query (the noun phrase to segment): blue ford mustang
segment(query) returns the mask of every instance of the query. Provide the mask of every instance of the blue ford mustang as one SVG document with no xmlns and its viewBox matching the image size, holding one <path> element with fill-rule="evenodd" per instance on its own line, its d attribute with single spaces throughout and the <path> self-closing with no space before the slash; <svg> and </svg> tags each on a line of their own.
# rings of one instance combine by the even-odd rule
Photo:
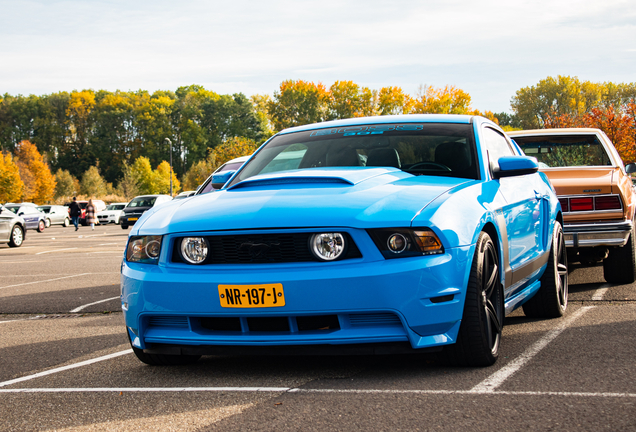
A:
<svg viewBox="0 0 636 432">
<path fill-rule="evenodd" d="M 222 172 L 217 180 L 223 189 L 160 205 L 145 213 L 131 232 L 122 266 L 121 299 L 129 338 L 137 358 L 148 364 L 179 364 L 191 362 L 205 354 L 252 353 L 382 353 L 440 351 L 451 364 L 481 366 L 494 364 L 498 356 L 505 314 L 520 306 L 531 317 L 561 317 L 567 306 L 568 286 L 561 209 L 553 189 L 534 158 L 523 156 L 518 147 L 493 123 L 483 117 L 444 115 L 412 115 L 359 118 L 308 125 L 284 130 L 265 143 L 237 172 Z"/>
</svg>

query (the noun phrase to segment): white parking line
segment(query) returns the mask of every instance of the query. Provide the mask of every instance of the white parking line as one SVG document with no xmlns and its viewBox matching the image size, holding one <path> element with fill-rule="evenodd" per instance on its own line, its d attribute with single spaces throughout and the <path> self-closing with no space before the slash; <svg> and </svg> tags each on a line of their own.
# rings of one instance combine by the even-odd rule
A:
<svg viewBox="0 0 636 432">
<path fill-rule="evenodd" d="M 15 287 L 33 284 L 40 283 L 48 282 L 65 279 L 82 276 L 89 275 L 93 273 L 83 273 L 81 274 L 73 275 L 51 279 L 38 281 L 23 283 L 0 287 L 0 289 L 7 288 Z"/>
<path fill-rule="evenodd" d="M 7 323 L 17 322 L 19 321 L 32 320 L 41 318 L 44 315 L 39 315 L 37 316 L 28 318 L 16 319 L 14 320 L 0 321 L 0 324 Z"/>
<path fill-rule="evenodd" d="M 391 395 L 400 394 L 449 395 L 477 395 L 482 394 L 512 396 L 552 396 L 575 397 L 616 398 L 636 398 L 636 393 L 624 393 L 576 392 L 504 391 L 487 391 L 475 392 L 471 390 L 404 390 L 382 389 L 306 389 L 283 387 L 99 387 L 97 388 L 34 388 L 0 389 L 0 393 L 55 393 L 110 392 L 225 392 L 277 392 L 300 393 L 330 393 L 363 394 L 387 394 Z"/>
<path fill-rule="evenodd" d="M 115 296 L 117 297 L 114 297 L 98 301 L 81 306 L 70 311 L 70 313 L 76 313 L 84 309 L 89 306 L 106 302 L 120 298 L 120 296 Z"/>
<path fill-rule="evenodd" d="M 604 287 L 606 288 L 601 288 L 599 289 L 593 294 L 592 299 L 594 301 L 601 301 L 603 298 L 606 292 L 608 291 L 609 287 Z"/>
<path fill-rule="evenodd" d="M 0 387 L 3 387 L 14 384 L 49 375 L 63 371 L 72 369 L 92 364 L 124 355 L 132 353 L 132 349 L 128 349 L 126 350 L 103 356 L 81 362 L 57 368 L 38 373 L 31 375 L 2 382 L 0 382 Z"/>
<path fill-rule="evenodd" d="M 470 391 L 477 393 L 492 392 L 511 376 L 527 363 L 553 340 L 563 332 L 574 321 L 589 310 L 593 308 L 593 305 L 581 308 L 565 319 L 560 322 L 557 327 L 550 331 L 543 337 L 530 347 L 518 357 L 497 371 L 471 389 Z"/>
<path fill-rule="evenodd" d="M 39 255 L 49 253 L 59 252 L 63 251 L 79 249 L 76 247 L 74 248 L 69 248 L 54 250 L 44 251 L 36 253 L 35 255 Z"/>
</svg>

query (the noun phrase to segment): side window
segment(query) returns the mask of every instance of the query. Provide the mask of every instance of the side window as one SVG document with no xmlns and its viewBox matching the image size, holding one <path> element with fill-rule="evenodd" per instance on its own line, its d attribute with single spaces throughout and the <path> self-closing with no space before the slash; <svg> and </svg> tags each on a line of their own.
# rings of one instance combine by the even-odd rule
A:
<svg viewBox="0 0 636 432">
<path fill-rule="evenodd" d="M 498 167 L 497 161 L 500 157 L 507 156 L 514 156 L 515 154 L 504 136 L 496 130 L 487 127 L 482 130 L 484 131 L 483 135 L 485 142 L 486 149 L 487 149 L 491 165 L 492 166 Z"/>
</svg>

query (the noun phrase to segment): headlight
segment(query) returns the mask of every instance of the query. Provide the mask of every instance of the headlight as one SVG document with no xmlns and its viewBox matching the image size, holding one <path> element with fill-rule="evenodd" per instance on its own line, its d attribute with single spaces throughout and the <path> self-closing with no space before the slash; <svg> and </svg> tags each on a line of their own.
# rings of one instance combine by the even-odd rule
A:
<svg viewBox="0 0 636 432">
<path fill-rule="evenodd" d="M 157 264 L 161 250 L 162 236 L 134 236 L 129 239 L 126 254 L 126 260 L 130 262 L 137 262 L 151 264 Z"/>
<path fill-rule="evenodd" d="M 333 261 L 344 255 L 346 247 L 345 237 L 340 233 L 319 233 L 313 235 L 310 239 L 310 248 L 313 254 L 319 259 L 325 261 Z"/>
<path fill-rule="evenodd" d="M 186 237 L 181 240 L 180 252 L 181 250 L 181 255 L 185 261 L 191 264 L 200 264 L 204 262 L 208 255 L 209 247 L 206 239 L 202 237 Z"/>
<path fill-rule="evenodd" d="M 368 231 L 374 242 L 384 257 L 389 259 L 393 258 L 440 254 L 445 253 L 440 240 L 433 231 L 427 228 L 417 228 L 413 229 L 403 228 L 390 228 L 388 229 L 373 229 Z"/>
</svg>

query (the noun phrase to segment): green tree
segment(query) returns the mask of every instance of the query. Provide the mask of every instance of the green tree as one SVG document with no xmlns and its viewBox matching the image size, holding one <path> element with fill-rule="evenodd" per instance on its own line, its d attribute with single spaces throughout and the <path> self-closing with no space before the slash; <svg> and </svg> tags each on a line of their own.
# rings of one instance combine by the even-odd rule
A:
<svg viewBox="0 0 636 432">
<path fill-rule="evenodd" d="M 62 170 L 60 167 L 55 174 L 56 185 L 54 198 L 71 197 L 77 194 L 80 190 L 79 183 L 78 179 L 71 175 L 68 170 Z"/>
<path fill-rule="evenodd" d="M 170 194 L 170 179 L 171 175 L 170 164 L 166 161 L 162 161 L 154 172 L 153 174 L 155 177 L 155 182 L 156 188 L 152 193 L 159 194 Z M 180 191 L 180 183 L 177 178 L 174 172 L 172 173 L 173 196 Z"/>
<path fill-rule="evenodd" d="M 410 113 L 414 102 L 412 98 L 399 87 L 382 87 L 378 94 L 378 113 L 381 115 L 394 115 Z"/>
<path fill-rule="evenodd" d="M 19 201 L 23 194 L 24 184 L 20 177 L 18 166 L 13 161 L 10 153 L 0 151 L 0 203 L 13 202 Z"/>
<path fill-rule="evenodd" d="M 87 196 L 92 197 L 100 197 L 106 195 L 106 183 L 103 178 L 100 174 L 99 169 L 95 166 L 90 166 L 84 173 L 81 180 L 80 185 L 80 193 Z"/>
<path fill-rule="evenodd" d="M 213 149 L 213 156 L 209 160 L 213 161 L 212 171 L 232 159 L 244 156 L 249 156 L 257 150 L 258 146 L 254 140 L 239 137 L 237 138 L 232 138 Z"/>
<path fill-rule="evenodd" d="M 420 86 L 418 92 L 417 98 L 413 103 L 412 113 L 456 114 L 472 114 L 471 102 L 471 98 L 469 94 L 461 89 L 448 85 L 443 88 L 436 88 L 432 86 Z"/>
<path fill-rule="evenodd" d="M 118 185 L 118 189 L 125 198 L 131 199 L 138 195 L 140 195 L 139 180 L 136 175 L 136 173 L 131 166 L 124 162 L 122 170 L 123 175 L 121 180 Z"/>
<path fill-rule="evenodd" d="M 272 121 L 275 130 L 279 131 L 286 128 L 323 121 L 328 117 L 327 111 L 329 95 L 324 85 L 320 83 L 314 84 L 313 82 L 303 81 L 286 80 L 281 83 L 279 91 L 274 92 L 273 99 L 268 104 L 268 112 Z"/>
<path fill-rule="evenodd" d="M 373 91 L 366 87 L 361 87 L 357 84 L 351 81 L 337 81 L 329 88 L 329 119 L 342 119 L 375 115 L 377 107 L 377 92 Z"/>
<path fill-rule="evenodd" d="M 150 161 L 147 157 L 141 156 L 135 160 L 130 169 L 131 169 L 130 176 L 136 183 L 138 189 L 138 193 L 143 195 L 148 194 L 154 194 L 157 188 L 155 183 L 156 179 L 151 166 Z"/>
<path fill-rule="evenodd" d="M 211 158 L 201 160 L 192 165 L 184 177 L 183 182 L 183 190 L 196 190 L 209 176 L 213 171 L 213 166 L 215 166 L 214 159 L 214 152 L 210 153 Z"/>
</svg>

